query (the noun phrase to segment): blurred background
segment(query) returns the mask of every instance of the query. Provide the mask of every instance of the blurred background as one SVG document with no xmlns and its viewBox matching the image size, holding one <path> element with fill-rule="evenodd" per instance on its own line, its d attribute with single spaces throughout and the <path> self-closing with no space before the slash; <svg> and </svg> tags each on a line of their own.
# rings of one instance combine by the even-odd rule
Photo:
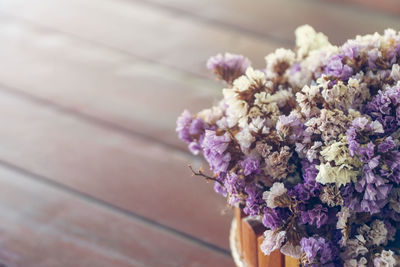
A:
<svg viewBox="0 0 400 267">
<path fill-rule="evenodd" d="M 176 138 L 175 119 L 186 107 L 194 113 L 211 105 L 221 98 L 221 86 L 204 67 L 208 57 L 224 51 L 247 55 L 257 68 L 264 68 L 264 56 L 279 47 L 294 47 L 294 28 L 306 23 L 325 33 L 331 42 L 338 45 L 358 34 L 381 32 L 388 27 L 400 30 L 400 3 L 396 0 L 296 0 L 39 0 L 0 0 L 0 226 L 0 262 L 6 266 L 232 266 L 228 237 L 232 215 L 223 198 L 213 192 L 212 186 L 198 177 L 191 177 L 187 165 L 194 160 L 197 167 L 204 163 L 189 154 L 184 144 Z"/>
</svg>

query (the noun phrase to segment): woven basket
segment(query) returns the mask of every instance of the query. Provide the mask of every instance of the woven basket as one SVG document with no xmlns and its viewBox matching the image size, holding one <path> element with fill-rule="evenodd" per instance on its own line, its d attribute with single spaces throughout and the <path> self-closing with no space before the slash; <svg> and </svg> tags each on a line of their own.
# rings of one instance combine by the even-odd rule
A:
<svg viewBox="0 0 400 267">
<path fill-rule="evenodd" d="M 230 242 L 231 252 L 236 265 L 239 267 L 299 267 L 300 265 L 298 260 L 284 255 L 277 250 L 271 253 L 271 255 L 267 256 L 262 253 L 260 249 L 260 245 L 263 240 L 263 233 L 265 230 L 264 226 L 257 220 L 251 217 L 246 217 L 240 208 L 235 208 L 235 216 L 232 222 L 230 233 Z"/>
</svg>

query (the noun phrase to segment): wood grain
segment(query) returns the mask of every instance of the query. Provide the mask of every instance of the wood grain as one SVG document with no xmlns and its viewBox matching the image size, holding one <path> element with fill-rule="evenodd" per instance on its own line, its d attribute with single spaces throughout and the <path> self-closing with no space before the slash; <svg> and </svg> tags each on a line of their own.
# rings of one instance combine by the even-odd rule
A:
<svg viewBox="0 0 400 267">
<path fill-rule="evenodd" d="M 0 262 L 8 267 L 21 266 L 39 266 L 43 267 L 72 266 L 90 266 L 103 267 L 116 266 L 120 267 L 136 266 L 232 266 L 233 263 L 229 256 L 211 250 L 158 228 L 152 227 L 132 217 L 114 211 L 95 202 L 81 199 L 75 195 L 36 181 L 30 177 L 6 168 L 0 164 L 0 209 L 2 216 L 0 224 Z"/>
<path fill-rule="evenodd" d="M 285 265 L 286 261 L 285 260 L 285 255 L 284 255 L 278 250 L 273 251 L 270 255 L 266 255 L 261 251 L 260 246 L 264 240 L 264 238 L 262 235 L 258 237 L 258 245 L 257 249 L 258 257 L 258 267 L 294 267 Z M 294 266 L 297 267 L 299 266 Z"/>
<path fill-rule="evenodd" d="M 387 14 L 398 15 L 400 14 L 400 6 L 398 1 L 396 0 L 382 0 L 378 1 L 372 0 L 330 0 L 331 2 L 342 5 L 343 6 L 347 5 L 354 8 L 368 8 L 374 11 L 374 12 L 379 11 L 387 13 Z"/>
<path fill-rule="evenodd" d="M 262 252 L 260 247 L 263 242 L 264 238 L 262 234 L 261 236 L 259 236 L 257 240 L 258 244 L 257 248 L 258 260 L 258 266 L 261 267 L 269 267 L 270 265 L 270 261 L 271 257 L 267 255 L 266 255 Z M 280 265 L 276 265 L 277 267 L 281 267 Z"/>
<path fill-rule="evenodd" d="M 42 0 L 38 1 L 16 0 L 3 0 L 0 5 L 1 12 L 26 19 L 40 25 L 67 33 L 89 41 L 123 51 L 154 62 L 158 62 L 176 68 L 201 75 L 209 74 L 204 67 L 207 58 L 219 52 L 227 51 L 236 53 L 245 54 L 251 58 L 257 67 L 265 67 L 264 55 L 278 47 L 278 45 L 257 37 L 215 25 L 210 25 L 160 9 L 156 9 L 141 2 L 122 0 Z"/>
<path fill-rule="evenodd" d="M 45 30 L 15 19 L 0 16 L 0 40 L 2 47 L 0 54 L 3 64 L 0 64 L 0 84 L 6 85 L 24 93 L 57 105 L 72 112 L 81 114 L 90 117 L 90 123 L 99 123 L 129 134 L 140 134 L 178 148 L 186 150 L 186 145 L 178 139 L 175 130 L 177 116 L 186 108 L 190 107 L 192 112 L 196 112 L 208 107 L 222 97 L 221 91 L 222 87 L 211 81 L 207 81 L 186 73 L 141 60 L 135 57 L 52 31 Z"/>
<path fill-rule="evenodd" d="M 288 256 L 286 256 L 285 259 L 285 267 L 299 267 L 299 260 Z"/>
<path fill-rule="evenodd" d="M 365 34 L 377 31 L 381 32 L 389 27 L 399 30 L 400 18 L 376 12 L 376 8 L 372 10 L 335 4 L 329 1 L 317 0 L 265 0 L 261 1 L 255 0 L 242 1 L 238 0 L 206 0 L 202 1 L 190 0 L 145 0 L 154 7 L 165 8 L 189 19 L 197 18 L 205 23 L 222 25 L 229 29 L 235 29 L 243 34 L 250 33 L 261 38 L 265 38 L 279 42 L 288 46 L 292 46 L 294 41 L 294 29 L 303 24 L 310 24 L 318 30 L 324 32 L 334 44 L 340 44 L 358 34 Z M 354 2 L 367 2 L 375 6 L 392 2 L 392 6 L 399 8 L 398 2 L 394 0 L 375 1 L 371 0 L 354 0 Z"/>
<path fill-rule="evenodd" d="M 243 257 L 245 261 L 249 267 L 258 267 L 258 237 L 261 236 L 265 229 L 261 222 L 250 217 L 242 219 L 242 249 Z"/>
<path fill-rule="evenodd" d="M 227 215 L 222 214 L 226 207 L 225 200 L 213 191 L 212 186 L 200 178 L 191 176 L 187 165 L 191 160 L 181 153 L 175 152 L 141 138 L 124 135 L 106 128 L 88 124 L 76 117 L 53 108 L 39 105 L 0 90 L 0 120 L 3 124 L 0 128 L 0 138 L 2 142 L 0 149 L 0 159 L 49 179 L 68 186 L 123 209 L 140 215 L 226 249 L 228 248 L 229 225 L 232 218 L 231 212 Z M 196 167 L 201 162 L 194 163 Z"/>
</svg>

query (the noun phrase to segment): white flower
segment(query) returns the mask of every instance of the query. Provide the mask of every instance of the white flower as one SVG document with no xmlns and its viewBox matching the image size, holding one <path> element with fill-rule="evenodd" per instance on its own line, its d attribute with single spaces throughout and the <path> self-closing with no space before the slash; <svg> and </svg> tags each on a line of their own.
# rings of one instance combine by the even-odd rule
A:
<svg viewBox="0 0 400 267">
<path fill-rule="evenodd" d="M 255 140 L 255 138 L 251 133 L 249 129 L 250 128 L 243 128 L 240 132 L 235 135 L 235 137 L 241 147 L 241 149 L 245 152 L 249 149 L 251 145 Z"/>
<path fill-rule="evenodd" d="M 261 245 L 260 246 L 262 252 L 266 255 L 270 255 L 271 252 L 277 249 L 280 249 L 282 245 L 286 238 L 286 231 L 280 231 L 279 233 L 275 234 L 275 232 L 271 230 L 268 230 L 264 232 L 264 239 Z"/>
<path fill-rule="evenodd" d="M 371 124 L 371 126 L 375 133 L 384 133 L 384 130 L 382 124 L 378 121 L 373 121 Z"/>
<path fill-rule="evenodd" d="M 291 243 L 290 242 L 286 242 L 286 244 L 282 246 L 280 250 L 282 254 L 289 256 L 293 258 L 300 258 L 302 251 L 300 246 L 295 246 Z"/>
<path fill-rule="evenodd" d="M 264 84 L 265 82 L 265 74 L 262 72 L 258 70 L 254 70 L 253 68 L 249 67 L 246 71 L 246 76 L 247 76 L 249 80 L 254 81 L 258 82 L 256 83 Z"/>
<path fill-rule="evenodd" d="M 354 259 L 360 256 L 362 256 L 366 255 L 369 251 L 367 247 L 365 245 L 365 241 L 361 235 L 356 236 L 356 239 L 349 239 L 346 244 L 345 251 L 340 255 L 342 259 L 347 260 Z"/>
<path fill-rule="evenodd" d="M 257 133 L 265 128 L 265 118 L 261 118 L 260 116 L 251 121 L 249 125 L 249 128 L 252 132 Z"/>
<path fill-rule="evenodd" d="M 313 162 L 313 160 L 318 158 L 318 149 L 322 146 L 322 142 L 318 141 L 316 141 L 307 151 L 306 155 L 307 159 L 311 162 Z"/>
<path fill-rule="evenodd" d="M 288 49 L 280 48 L 278 48 L 275 52 L 270 54 L 265 57 L 266 63 L 266 74 L 268 78 L 273 78 L 278 76 L 278 74 L 284 74 L 282 73 L 277 73 L 277 69 L 280 69 L 279 64 L 284 64 L 283 66 L 287 68 L 288 68 L 294 63 L 295 59 L 295 55 L 293 51 Z M 283 69 L 284 72 L 287 69 Z"/>
<path fill-rule="evenodd" d="M 225 101 L 225 102 L 228 106 L 226 111 L 227 115 L 227 118 L 228 126 L 231 127 L 235 126 L 241 118 L 246 116 L 247 114 L 248 108 L 248 104 L 244 101 L 237 98 L 237 94 L 234 90 L 230 89 L 223 89 L 223 93 Z"/>
<path fill-rule="evenodd" d="M 376 256 L 373 262 L 374 263 L 374 267 L 392 267 L 396 266 L 396 258 L 395 260 L 393 251 L 389 250 L 383 250 L 380 254 L 376 254 Z"/>
<path fill-rule="evenodd" d="M 394 81 L 399 81 L 400 79 L 400 66 L 398 64 L 394 64 L 392 67 L 391 73 L 390 76 Z"/>
<path fill-rule="evenodd" d="M 214 124 L 223 117 L 226 107 L 225 102 L 223 101 L 221 101 L 218 106 L 215 106 L 209 109 L 205 109 L 201 111 L 197 114 L 197 116 L 207 123 L 210 124 Z"/>
<path fill-rule="evenodd" d="M 241 76 L 234 81 L 233 86 L 234 89 L 240 92 L 241 91 L 243 91 L 248 90 L 248 89 L 250 85 L 251 84 L 249 78 L 245 76 Z"/>
<path fill-rule="evenodd" d="M 297 51 L 298 59 L 300 59 L 307 55 L 310 51 L 316 50 L 331 45 L 328 40 L 327 36 L 326 36 L 322 33 L 317 33 L 311 26 L 307 25 L 303 25 L 303 26 L 298 27 L 295 32 L 296 40 L 296 45 L 298 49 Z"/>
<path fill-rule="evenodd" d="M 357 167 L 359 167 L 361 164 L 358 159 L 349 155 L 349 152 L 347 144 L 347 136 L 343 136 L 345 137 L 341 137 L 339 141 L 335 141 L 322 149 L 320 153 L 327 162 L 331 162 L 330 161 L 334 162 L 336 166 L 339 166 L 343 164 L 348 164 Z"/>
<path fill-rule="evenodd" d="M 265 191 L 263 194 L 263 198 L 266 202 L 268 207 L 272 208 L 276 208 L 277 207 L 275 203 L 275 198 L 280 196 L 286 193 L 287 191 L 283 183 L 275 182 L 271 188 L 270 187 L 270 191 Z"/>
<path fill-rule="evenodd" d="M 346 260 L 344 263 L 344 267 L 367 267 L 367 263 L 368 263 L 367 259 L 365 257 L 362 257 L 358 260 L 354 259 Z"/>
<path fill-rule="evenodd" d="M 296 93 L 296 99 L 300 106 L 302 111 L 306 116 L 310 116 L 315 113 L 317 113 L 319 109 L 318 110 L 315 106 L 315 99 L 314 99 L 320 92 L 320 90 L 318 86 L 309 86 L 307 85 L 302 88 L 301 92 Z"/>
<path fill-rule="evenodd" d="M 322 184 L 333 183 L 335 183 L 339 188 L 341 185 L 345 185 L 351 181 L 355 181 L 359 172 L 360 171 L 354 171 L 350 165 L 344 164 L 343 164 L 339 166 L 331 166 L 329 162 L 324 164 L 320 164 L 317 168 L 319 172 L 316 178 L 316 181 Z"/>
<path fill-rule="evenodd" d="M 342 237 L 339 241 L 339 245 L 344 248 L 349 237 L 348 231 L 348 225 L 347 225 L 349 217 L 351 216 L 350 209 L 346 207 L 342 206 L 341 211 L 336 214 L 338 215 L 336 215 L 338 219 L 336 226 L 336 228 L 341 230 L 342 236 Z"/>
</svg>

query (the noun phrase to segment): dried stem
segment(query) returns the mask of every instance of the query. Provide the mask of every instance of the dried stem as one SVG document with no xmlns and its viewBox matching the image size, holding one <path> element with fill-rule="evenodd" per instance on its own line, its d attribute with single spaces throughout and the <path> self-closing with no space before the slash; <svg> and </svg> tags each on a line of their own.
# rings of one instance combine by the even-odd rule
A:
<svg viewBox="0 0 400 267">
<path fill-rule="evenodd" d="M 223 185 L 223 183 L 215 178 L 207 175 L 203 173 L 202 169 L 200 168 L 198 172 L 194 171 L 192 166 L 190 163 L 188 166 L 191 171 L 192 171 L 192 175 L 195 176 L 199 176 L 203 177 L 208 181 L 213 181 L 218 182 L 222 187 Z"/>
</svg>

